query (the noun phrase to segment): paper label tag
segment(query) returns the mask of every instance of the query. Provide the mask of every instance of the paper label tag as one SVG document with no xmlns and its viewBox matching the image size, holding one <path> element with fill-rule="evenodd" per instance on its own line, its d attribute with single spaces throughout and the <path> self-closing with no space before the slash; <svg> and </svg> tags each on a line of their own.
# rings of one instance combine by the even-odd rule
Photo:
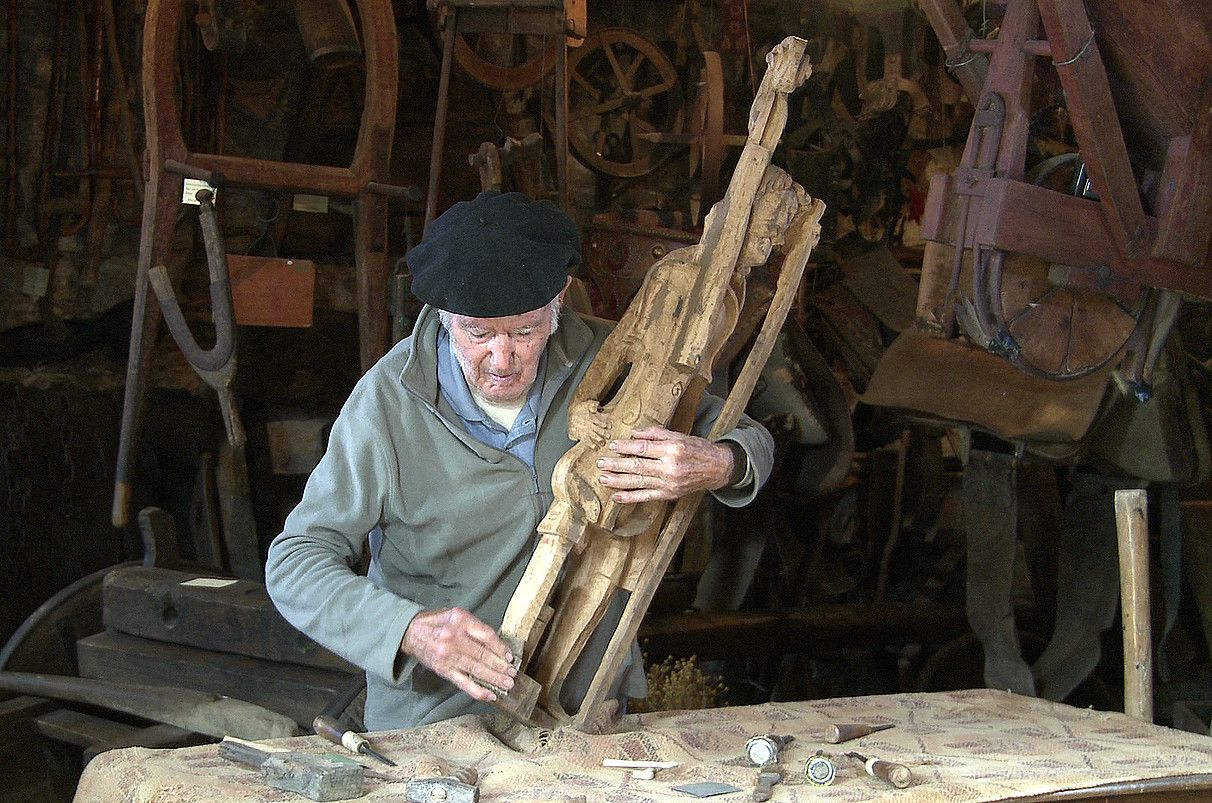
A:
<svg viewBox="0 0 1212 803">
<path fill-rule="evenodd" d="M 201 205 L 196 196 L 197 192 L 204 189 L 210 190 L 214 194 L 216 190 L 203 180 L 191 178 L 185 178 L 183 182 L 183 187 L 182 202 L 195 205 Z"/>
<path fill-rule="evenodd" d="M 329 208 L 329 200 L 327 196 L 296 193 L 293 197 L 292 208 L 295 211 L 321 213 L 327 213 Z"/>
<path fill-rule="evenodd" d="M 180 585 L 185 586 L 212 588 L 222 588 L 233 584 L 239 581 L 232 579 L 226 579 L 201 577 L 186 581 L 181 582 Z"/>
</svg>

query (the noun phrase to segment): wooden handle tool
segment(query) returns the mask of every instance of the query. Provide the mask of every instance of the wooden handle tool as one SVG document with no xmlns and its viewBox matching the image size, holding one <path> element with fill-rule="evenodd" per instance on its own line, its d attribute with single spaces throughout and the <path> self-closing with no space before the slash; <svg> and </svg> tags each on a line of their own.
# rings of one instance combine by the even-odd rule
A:
<svg viewBox="0 0 1212 803">
<path fill-rule="evenodd" d="M 894 727 L 894 723 L 887 723 L 876 725 L 872 725 L 861 723 L 840 723 L 827 726 L 822 740 L 828 743 L 837 744 L 863 737 L 872 733 L 888 729 Z"/>
<path fill-rule="evenodd" d="M 913 782 L 913 775 L 909 768 L 902 764 L 881 759 L 869 758 L 856 752 L 846 752 L 847 756 L 857 759 L 863 762 L 867 773 L 886 782 L 899 789 L 907 788 Z"/>
</svg>

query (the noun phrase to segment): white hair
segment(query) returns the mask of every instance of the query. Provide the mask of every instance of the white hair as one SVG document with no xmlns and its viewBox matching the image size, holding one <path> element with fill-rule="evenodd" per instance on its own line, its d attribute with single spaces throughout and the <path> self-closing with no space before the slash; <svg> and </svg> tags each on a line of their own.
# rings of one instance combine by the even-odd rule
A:
<svg viewBox="0 0 1212 803">
<path fill-rule="evenodd" d="M 549 337 L 557 331 L 559 324 L 562 306 L 562 294 L 557 294 L 546 306 L 550 313 L 550 330 L 548 334 Z M 438 314 L 440 323 L 447 332 L 451 332 L 453 318 L 454 314 L 448 311 L 439 309 Z"/>
</svg>

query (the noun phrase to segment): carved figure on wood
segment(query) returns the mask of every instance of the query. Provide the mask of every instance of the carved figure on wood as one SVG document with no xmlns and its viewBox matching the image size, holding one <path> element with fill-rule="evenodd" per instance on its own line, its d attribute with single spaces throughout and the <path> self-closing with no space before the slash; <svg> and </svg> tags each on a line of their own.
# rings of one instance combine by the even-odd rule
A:
<svg viewBox="0 0 1212 803">
<path fill-rule="evenodd" d="M 671 252 L 650 269 L 638 294 L 587 370 L 569 407 L 569 436 L 578 443 L 557 463 L 552 479 L 554 501 L 538 528 L 542 537 L 505 615 L 501 634 L 533 674 L 541 706 L 558 719 L 568 717 L 559 700 L 563 682 L 621 588 L 630 592 L 665 569 L 650 562 L 675 495 L 654 496 L 637 504 L 619 502 L 615 489 L 601 483 L 603 472 L 634 469 L 612 449 L 617 442 L 651 426 L 690 432 L 719 352 L 736 325 L 750 269 L 765 263 L 774 249 L 788 245 L 794 254 L 780 283 L 797 284 L 809 251 L 819 237 L 819 221 L 824 208 L 770 161 L 786 120 L 786 98 L 811 72 L 802 41 L 791 36 L 771 52 L 770 67 L 751 110 L 749 140 L 724 199 L 708 214 L 701 243 Z M 529 716 L 530 701 L 524 696 L 511 702 L 514 711 Z M 787 310 L 774 311 L 779 326 Z"/>
</svg>

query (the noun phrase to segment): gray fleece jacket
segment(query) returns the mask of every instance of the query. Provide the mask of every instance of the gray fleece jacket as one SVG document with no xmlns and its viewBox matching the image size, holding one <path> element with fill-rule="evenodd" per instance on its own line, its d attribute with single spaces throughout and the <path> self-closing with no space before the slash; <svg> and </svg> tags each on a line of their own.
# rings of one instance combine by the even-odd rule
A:
<svg viewBox="0 0 1212 803">
<path fill-rule="evenodd" d="M 266 570 L 267 591 L 284 617 L 313 640 L 367 671 L 366 728 L 372 730 L 408 727 L 489 709 L 398 650 L 407 626 L 420 610 L 459 606 L 491 625 L 498 628 L 537 541 L 536 528 L 552 500 L 551 475 L 557 460 L 574 444 L 567 436 L 567 403 L 613 324 L 566 311 L 547 346 L 547 372 L 540 403 L 534 473 L 522 460 L 471 438 L 438 389 L 436 346 L 439 323 L 435 309 L 423 309 L 412 335 L 398 344 L 360 379 L 334 423 L 325 455 L 309 477 L 302 499 L 270 546 Z M 746 418 L 727 437 L 743 447 L 753 470 L 753 480 L 743 487 L 723 489 L 714 494 L 727 505 L 740 506 L 752 500 L 772 469 L 773 440 L 754 420 Z M 352 569 L 360 563 L 369 532 L 379 525 L 384 538 L 376 562 L 379 585 Z M 582 698 L 600 656 L 588 648 L 581 659 L 588 672 L 571 674 L 564 691 Z M 718 415 L 722 400 L 706 395 L 693 431 L 704 435 Z M 613 632 L 618 616 L 599 627 Z"/>
</svg>

